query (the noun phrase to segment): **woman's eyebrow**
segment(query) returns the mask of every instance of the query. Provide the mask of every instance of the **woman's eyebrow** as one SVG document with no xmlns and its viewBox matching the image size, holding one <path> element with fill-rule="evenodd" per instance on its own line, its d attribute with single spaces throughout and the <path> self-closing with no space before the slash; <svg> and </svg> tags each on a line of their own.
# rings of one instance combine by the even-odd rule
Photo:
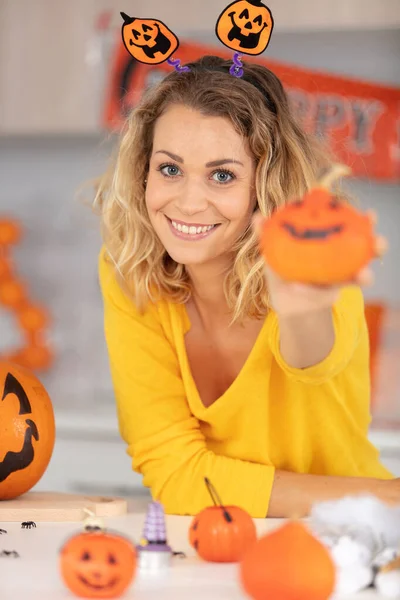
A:
<svg viewBox="0 0 400 600">
<path fill-rule="evenodd" d="M 183 158 L 168 151 L 164 150 L 160 150 L 155 153 L 156 154 L 162 153 L 168 155 L 169 157 L 177 162 L 184 163 L 184 162 Z"/>
<path fill-rule="evenodd" d="M 208 168 L 213 167 L 217 167 L 222 166 L 229 163 L 234 164 L 238 164 L 244 167 L 243 163 L 237 160 L 229 158 L 225 158 L 227 159 L 222 159 L 209 162 L 205 165 Z M 184 162 L 183 158 L 175 154 L 165 150 L 160 150 L 155 153 L 156 154 L 162 153 L 165 154 L 175 161 L 183 164 Z"/>
<path fill-rule="evenodd" d="M 238 164 L 244 166 L 243 163 L 234 159 L 226 158 L 228 159 L 224 159 L 213 161 L 212 161 L 206 164 L 206 167 L 218 167 L 229 163 Z"/>
</svg>

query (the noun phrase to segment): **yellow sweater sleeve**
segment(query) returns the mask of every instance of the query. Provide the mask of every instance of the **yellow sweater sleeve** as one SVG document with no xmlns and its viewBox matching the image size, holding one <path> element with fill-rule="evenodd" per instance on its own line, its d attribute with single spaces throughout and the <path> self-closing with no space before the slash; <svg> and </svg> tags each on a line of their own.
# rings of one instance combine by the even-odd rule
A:
<svg viewBox="0 0 400 600">
<path fill-rule="evenodd" d="M 280 349 L 279 320 L 275 313 L 271 313 L 270 339 L 270 346 L 275 359 L 280 367 L 289 378 L 303 383 L 319 385 L 333 378 L 347 366 L 351 359 L 361 338 L 367 343 L 369 336 L 360 334 L 367 328 L 365 319 L 364 306 L 364 301 L 361 289 L 356 286 L 349 286 L 341 289 L 339 297 L 332 310 L 333 321 L 335 336 L 335 341 L 330 353 L 323 361 L 311 367 L 303 369 L 292 368 L 286 363 L 281 354 Z"/>
<path fill-rule="evenodd" d="M 208 449 L 197 419 L 192 415 L 186 398 L 176 351 L 163 332 L 162 321 L 159 316 L 157 305 L 151 303 L 144 314 L 139 314 L 132 301 L 124 293 L 117 282 L 113 268 L 105 260 L 102 251 L 99 262 L 99 275 L 104 304 L 104 325 L 121 435 L 128 446 L 128 452 L 132 458 L 134 470 L 142 474 L 144 485 L 150 488 L 154 498 L 162 502 L 167 514 L 194 515 L 211 503 L 203 478 L 207 476 L 219 492 L 224 504 L 238 505 L 248 511 L 251 516 L 261 518 L 266 517 L 275 471 L 274 467 L 217 455 Z"/>
</svg>

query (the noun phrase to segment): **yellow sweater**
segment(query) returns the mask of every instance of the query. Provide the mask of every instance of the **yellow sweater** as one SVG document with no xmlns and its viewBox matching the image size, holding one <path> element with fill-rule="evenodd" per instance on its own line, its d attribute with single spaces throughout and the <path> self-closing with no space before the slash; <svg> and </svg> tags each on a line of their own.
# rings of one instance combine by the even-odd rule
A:
<svg viewBox="0 0 400 600">
<path fill-rule="evenodd" d="M 161 501 L 169 514 L 193 515 L 211 503 L 204 481 L 206 475 L 218 490 L 224 504 L 239 505 L 256 518 L 266 517 L 275 469 L 304 473 L 350 476 L 365 476 L 388 479 L 393 476 L 380 464 L 378 450 L 368 441 L 370 384 L 368 335 L 364 317 L 362 292 L 356 288 L 345 288 L 334 310 L 336 341 L 330 355 L 320 364 L 303 370 L 290 368 L 280 356 L 278 319 L 273 312 L 268 315 L 257 340 L 242 370 L 232 385 L 214 404 L 207 408 L 202 404 L 188 364 L 184 339 L 190 323 L 184 306 L 164 301 L 151 304 L 142 316 L 118 285 L 112 268 L 100 253 L 99 272 L 104 302 L 105 333 L 117 406 L 121 435 L 127 444 L 134 470 L 142 474 L 144 485 L 151 489 L 153 497 Z"/>
</svg>

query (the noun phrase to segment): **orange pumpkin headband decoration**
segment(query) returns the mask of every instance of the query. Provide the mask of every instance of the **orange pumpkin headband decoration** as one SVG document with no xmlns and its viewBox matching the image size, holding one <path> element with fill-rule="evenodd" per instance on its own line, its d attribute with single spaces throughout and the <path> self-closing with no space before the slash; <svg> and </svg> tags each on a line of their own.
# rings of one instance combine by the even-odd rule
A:
<svg viewBox="0 0 400 600">
<path fill-rule="evenodd" d="M 337 178 L 350 172 L 348 168 L 337 164 L 316 186 L 299 199 L 292 201 L 275 211 L 270 218 L 266 219 L 261 227 L 260 244 L 261 253 L 270 267 L 274 271 L 283 279 L 307 284 L 324 285 L 344 284 L 353 281 L 360 270 L 377 256 L 377 245 L 370 216 L 362 213 L 330 191 L 330 186 Z"/>
<path fill-rule="evenodd" d="M 223 10 L 218 19 L 216 26 L 216 34 L 219 40 L 226 46 L 235 51 L 230 74 L 238 78 L 243 77 L 244 72 L 241 60 L 241 55 L 245 54 L 254 56 L 259 55 L 265 51 L 270 41 L 274 25 L 273 17 L 269 8 L 260 0 L 236 0 Z"/>
<path fill-rule="evenodd" d="M 169 27 L 159 20 L 153 19 L 141 19 L 128 16 L 125 12 L 120 12 L 123 19 L 122 32 L 122 39 L 126 49 L 133 58 L 139 62 L 149 65 L 158 65 L 166 62 L 172 66 L 179 72 L 185 72 L 191 70 L 187 67 L 181 66 L 179 59 L 173 59 L 172 56 L 179 46 L 179 40 Z"/>
<path fill-rule="evenodd" d="M 260 0 L 236 0 L 225 8 L 218 18 L 216 25 L 216 35 L 223 44 L 234 51 L 233 64 L 230 70 L 230 74 L 235 77 L 243 77 L 244 73 L 241 57 L 244 54 L 256 56 L 264 52 L 269 44 L 274 25 L 273 17 L 269 8 Z M 179 47 L 179 41 L 177 37 L 166 24 L 159 20 L 132 17 L 121 11 L 123 20 L 122 33 L 122 39 L 125 47 L 131 56 L 139 62 L 149 65 L 158 65 L 166 62 L 172 66 L 179 72 L 191 71 L 189 67 L 180 65 L 180 60 L 171 57 Z"/>
</svg>

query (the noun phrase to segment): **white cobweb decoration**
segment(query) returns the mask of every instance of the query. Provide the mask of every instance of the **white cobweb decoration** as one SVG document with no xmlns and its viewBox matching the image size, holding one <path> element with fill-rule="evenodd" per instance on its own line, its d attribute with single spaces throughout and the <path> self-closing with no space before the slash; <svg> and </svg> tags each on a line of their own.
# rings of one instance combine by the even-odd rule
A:
<svg viewBox="0 0 400 600">
<path fill-rule="evenodd" d="M 373 495 L 347 496 L 339 500 L 316 503 L 312 508 L 308 524 L 311 530 L 329 550 L 337 568 L 337 580 L 335 592 L 341 594 L 352 594 L 374 585 L 382 596 L 400 599 L 400 562 L 392 563 L 400 554 L 400 505 L 392 507 L 382 502 Z M 385 571 L 385 567 L 392 570 Z"/>
</svg>

